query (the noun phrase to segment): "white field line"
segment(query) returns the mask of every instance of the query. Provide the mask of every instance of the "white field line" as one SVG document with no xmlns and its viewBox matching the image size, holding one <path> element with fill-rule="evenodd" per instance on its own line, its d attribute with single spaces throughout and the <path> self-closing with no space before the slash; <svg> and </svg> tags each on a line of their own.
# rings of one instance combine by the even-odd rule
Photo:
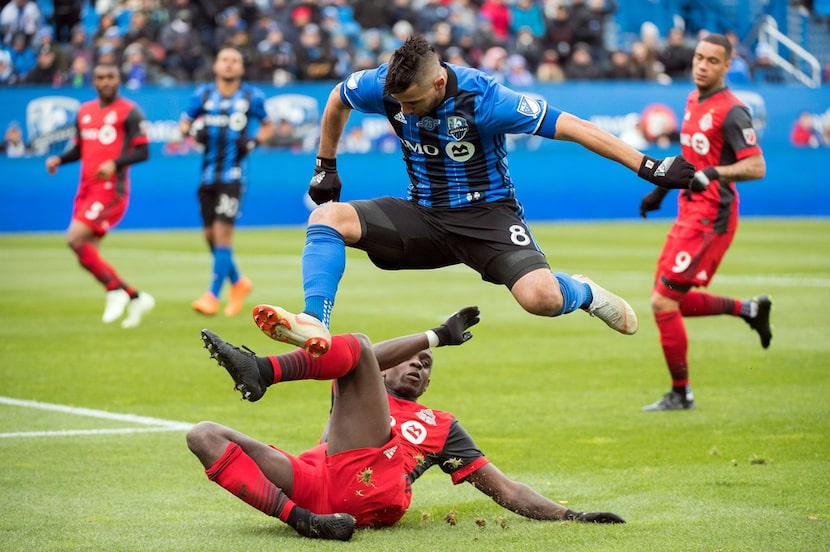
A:
<svg viewBox="0 0 830 552">
<path fill-rule="evenodd" d="M 77 430 L 61 430 L 0 433 L 0 438 L 23 437 L 38 437 L 90 435 L 139 433 L 143 432 L 182 431 L 189 430 L 193 424 L 130 414 L 114 413 L 98 410 L 26 400 L 22 400 L 0 396 L 0 404 L 60 412 L 72 415 L 85 416 L 101 419 L 112 420 L 143 425 L 148 427 L 126 428 L 112 428 Z"/>
</svg>

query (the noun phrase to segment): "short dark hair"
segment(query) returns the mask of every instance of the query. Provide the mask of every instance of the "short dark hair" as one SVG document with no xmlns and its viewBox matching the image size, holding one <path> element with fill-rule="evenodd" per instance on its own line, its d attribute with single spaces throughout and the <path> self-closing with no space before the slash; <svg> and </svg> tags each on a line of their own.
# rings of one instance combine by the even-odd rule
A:
<svg viewBox="0 0 830 552">
<path fill-rule="evenodd" d="M 417 34 L 409 37 L 392 55 L 388 63 L 386 81 L 384 87 L 384 94 L 390 94 L 399 93 L 405 91 L 414 83 L 423 78 L 428 68 L 438 62 L 438 57 L 433 47 L 423 35 Z"/>
<path fill-rule="evenodd" d="M 700 39 L 702 42 L 706 42 L 717 45 L 722 46 L 725 50 L 726 55 L 726 59 L 729 60 L 732 56 L 732 50 L 733 50 L 731 42 L 724 35 L 720 34 L 709 34 Z"/>
</svg>

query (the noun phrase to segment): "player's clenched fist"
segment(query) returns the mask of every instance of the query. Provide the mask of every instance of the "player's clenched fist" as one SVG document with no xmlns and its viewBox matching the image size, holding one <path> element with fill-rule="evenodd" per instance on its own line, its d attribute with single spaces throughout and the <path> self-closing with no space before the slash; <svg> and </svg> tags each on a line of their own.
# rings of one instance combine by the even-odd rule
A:
<svg viewBox="0 0 830 552">
<path fill-rule="evenodd" d="M 692 184 L 695 172 L 694 166 L 681 156 L 673 156 L 658 160 L 652 157 L 645 155 L 638 171 L 638 176 L 662 188 L 669 189 L 693 189 Z"/>
<path fill-rule="evenodd" d="M 337 202 L 340 198 L 340 194 L 342 185 L 337 172 L 335 159 L 317 157 L 314 172 L 309 185 L 308 194 L 315 203 L 319 205 L 331 201 Z"/>
</svg>

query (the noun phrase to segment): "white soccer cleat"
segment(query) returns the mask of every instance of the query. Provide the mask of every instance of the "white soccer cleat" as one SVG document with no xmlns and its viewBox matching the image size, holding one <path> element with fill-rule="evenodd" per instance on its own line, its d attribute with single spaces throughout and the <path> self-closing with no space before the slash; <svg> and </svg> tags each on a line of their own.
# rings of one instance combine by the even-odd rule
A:
<svg viewBox="0 0 830 552">
<path fill-rule="evenodd" d="M 130 301 L 129 295 L 122 289 L 115 289 L 117 290 L 108 291 L 106 295 L 105 311 L 102 316 L 102 322 L 107 323 L 111 323 L 121 317 Z"/>
<path fill-rule="evenodd" d="M 302 348 L 315 357 L 325 354 L 329 349 L 331 342 L 331 333 L 321 321 L 306 313 L 293 314 L 280 307 L 263 304 L 255 307 L 252 313 L 256 325 L 269 337 L 274 340 L 292 344 Z"/>
<path fill-rule="evenodd" d="M 638 319 L 632 307 L 623 299 L 600 286 L 584 275 L 573 275 L 574 280 L 588 284 L 592 292 L 593 300 L 586 310 L 589 314 L 602 320 L 611 328 L 626 335 L 634 335 L 638 330 Z"/>
<path fill-rule="evenodd" d="M 138 297 L 130 301 L 127 307 L 127 316 L 121 323 L 122 328 L 132 328 L 137 326 L 141 323 L 142 319 L 148 312 L 154 308 L 155 304 L 154 298 L 149 294 L 145 292 L 139 292 Z"/>
</svg>

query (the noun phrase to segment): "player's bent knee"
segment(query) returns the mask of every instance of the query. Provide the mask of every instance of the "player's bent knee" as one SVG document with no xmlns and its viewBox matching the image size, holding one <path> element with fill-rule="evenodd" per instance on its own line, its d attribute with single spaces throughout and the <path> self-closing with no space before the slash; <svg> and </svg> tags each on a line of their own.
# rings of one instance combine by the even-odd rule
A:
<svg viewBox="0 0 830 552">
<path fill-rule="evenodd" d="M 214 422 L 202 421 L 191 428 L 186 435 L 186 441 L 189 449 L 196 454 L 205 449 L 212 436 L 219 434 L 219 425 Z"/>
</svg>

